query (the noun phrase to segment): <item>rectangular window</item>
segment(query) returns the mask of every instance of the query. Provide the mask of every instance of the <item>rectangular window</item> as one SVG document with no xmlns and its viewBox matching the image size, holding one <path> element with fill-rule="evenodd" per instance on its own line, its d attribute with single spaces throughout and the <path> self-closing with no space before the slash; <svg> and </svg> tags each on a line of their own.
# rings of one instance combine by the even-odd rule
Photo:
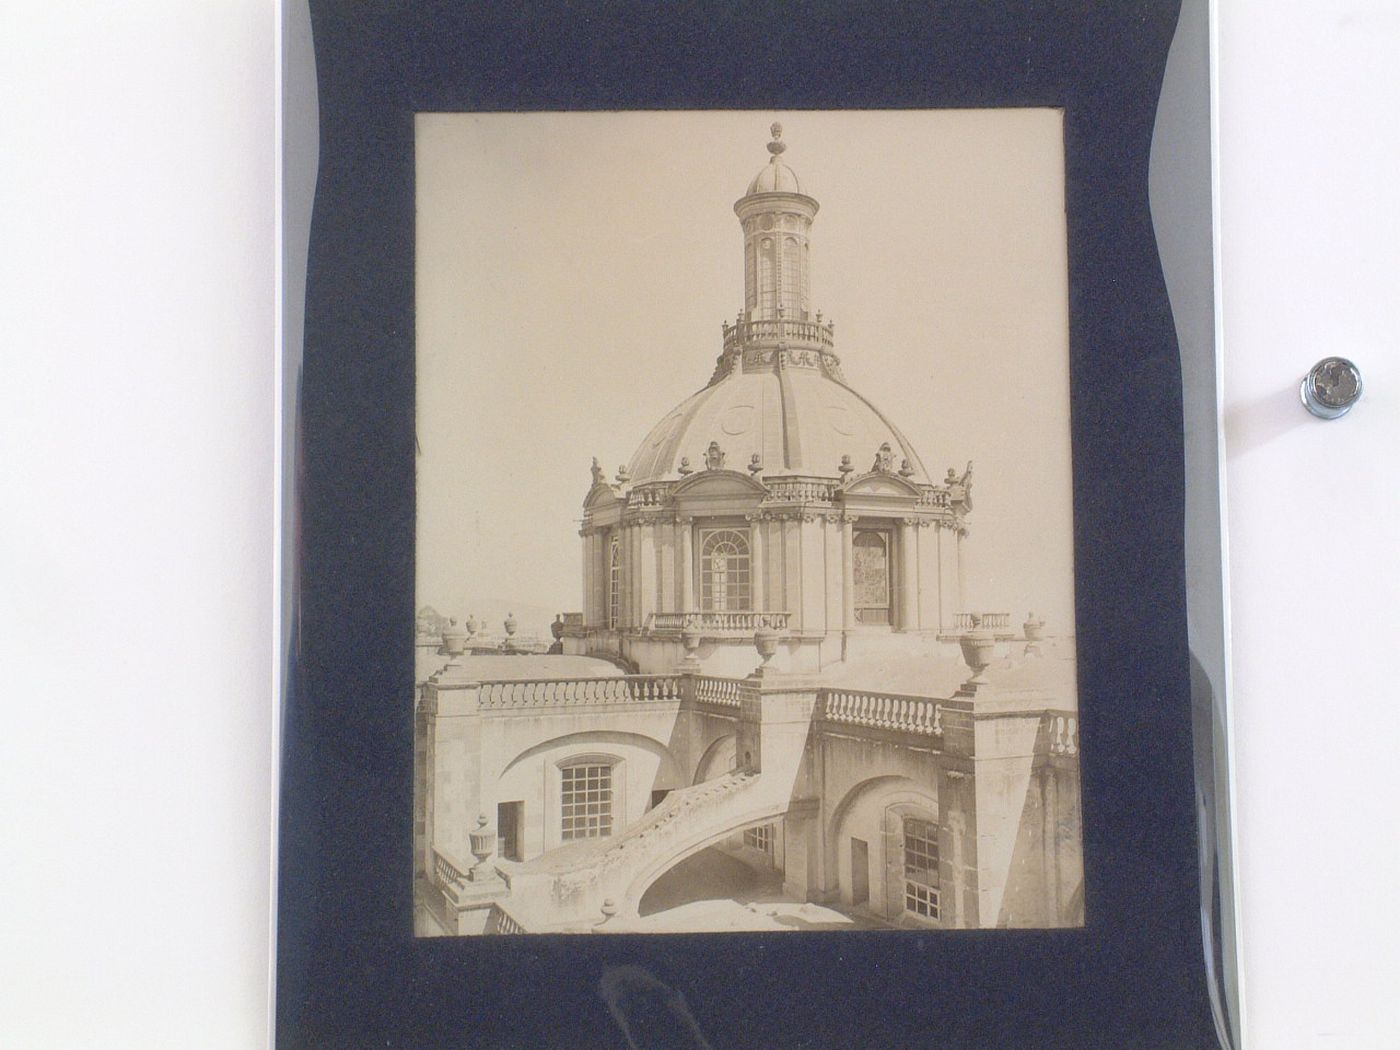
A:
<svg viewBox="0 0 1400 1050">
<path fill-rule="evenodd" d="M 743 832 L 743 840 L 745 845 L 771 855 L 773 850 L 773 835 L 774 827 L 771 823 L 747 829 Z"/>
<path fill-rule="evenodd" d="M 616 532 L 612 532 L 608 547 L 608 581 L 609 590 L 607 624 L 609 629 L 616 629 L 620 623 L 621 595 L 621 559 L 620 540 Z"/>
<path fill-rule="evenodd" d="M 563 840 L 606 837 L 612 833 L 612 768 L 609 764 L 568 766 L 562 769 L 561 804 L 561 827 Z"/>
<path fill-rule="evenodd" d="M 904 840 L 905 911 L 924 918 L 939 919 L 939 908 L 937 826 L 931 822 L 906 817 L 903 824 Z"/>
<path fill-rule="evenodd" d="M 887 625 L 891 624 L 891 535 L 885 530 L 855 530 L 852 547 L 855 618 L 860 624 Z"/>
</svg>

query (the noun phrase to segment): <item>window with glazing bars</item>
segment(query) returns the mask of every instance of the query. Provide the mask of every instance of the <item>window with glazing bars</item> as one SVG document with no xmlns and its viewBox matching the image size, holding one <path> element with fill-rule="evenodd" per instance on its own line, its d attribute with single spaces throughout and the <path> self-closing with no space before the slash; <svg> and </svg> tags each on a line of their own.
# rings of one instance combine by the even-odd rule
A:
<svg viewBox="0 0 1400 1050">
<path fill-rule="evenodd" d="M 773 824 L 767 824 L 745 829 L 743 835 L 744 845 L 757 849 L 765 853 L 771 854 L 773 849 Z"/>
<path fill-rule="evenodd" d="M 929 821 L 908 817 L 903 820 L 903 836 L 905 891 L 904 911 L 921 917 L 939 919 L 939 894 L 937 825 Z"/>
<path fill-rule="evenodd" d="M 609 548 L 609 598 L 607 622 L 609 629 L 614 629 L 618 627 L 620 619 L 621 583 L 621 557 L 619 537 L 614 533 L 611 537 Z"/>
<path fill-rule="evenodd" d="M 610 836 L 612 829 L 612 766 L 605 764 L 581 764 L 562 768 L 561 805 L 561 822 L 562 840 L 567 840 Z"/>
<path fill-rule="evenodd" d="M 748 535 L 743 531 L 731 529 L 717 529 L 705 533 L 701 545 L 701 595 L 702 609 L 717 611 L 745 611 L 750 609 L 751 583 L 750 577 L 751 555 Z"/>
</svg>

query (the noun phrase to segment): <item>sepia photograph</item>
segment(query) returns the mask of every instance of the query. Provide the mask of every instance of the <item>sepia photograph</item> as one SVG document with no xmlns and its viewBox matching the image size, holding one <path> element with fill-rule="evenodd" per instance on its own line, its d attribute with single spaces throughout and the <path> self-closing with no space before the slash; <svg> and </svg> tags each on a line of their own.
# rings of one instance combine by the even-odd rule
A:
<svg viewBox="0 0 1400 1050">
<path fill-rule="evenodd" d="M 880 111 L 503 113 L 419 113 L 415 122 L 416 470 L 415 603 L 414 712 L 414 929 L 417 936 L 1082 927 L 1085 915 L 1080 793 L 1063 111 L 1024 108 Z"/>
</svg>

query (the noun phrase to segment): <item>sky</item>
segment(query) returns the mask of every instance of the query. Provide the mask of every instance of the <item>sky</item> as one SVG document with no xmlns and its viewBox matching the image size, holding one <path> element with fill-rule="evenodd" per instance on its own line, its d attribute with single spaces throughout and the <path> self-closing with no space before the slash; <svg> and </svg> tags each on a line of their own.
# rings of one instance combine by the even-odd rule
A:
<svg viewBox="0 0 1400 1050">
<path fill-rule="evenodd" d="M 847 380 L 905 432 L 934 477 L 974 461 L 974 505 L 965 552 L 967 608 L 1044 615 L 1055 634 L 1073 630 L 1072 525 L 1068 363 L 1068 310 L 1062 118 L 1059 109 L 919 111 L 764 111 L 418 115 L 416 126 L 417 224 L 418 604 L 464 615 L 474 603 L 559 611 L 581 609 L 581 542 L 576 533 L 595 455 L 611 477 L 659 419 L 707 382 L 720 349 L 720 322 L 734 318 L 743 298 L 742 235 L 732 207 L 768 157 L 769 124 L 783 123 L 786 161 L 821 207 L 811 231 L 812 305 L 836 322 L 836 346 Z"/>
</svg>

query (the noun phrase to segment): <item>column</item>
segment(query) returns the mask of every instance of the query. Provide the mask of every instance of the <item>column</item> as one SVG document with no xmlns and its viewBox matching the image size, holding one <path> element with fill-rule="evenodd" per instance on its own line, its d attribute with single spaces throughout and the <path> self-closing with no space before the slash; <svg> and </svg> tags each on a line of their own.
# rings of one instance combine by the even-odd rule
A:
<svg viewBox="0 0 1400 1050">
<path fill-rule="evenodd" d="M 914 518 L 905 518 L 900 521 L 898 550 L 899 570 L 899 630 L 908 631 L 918 629 L 917 538 L 917 526 Z"/>
<path fill-rule="evenodd" d="M 633 537 L 633 531 L 630 525 L 619 521 L 620 535 L 619 559 L 620 565 L 618 629 L 624 629 L 631 624 L 634 605 L 633 593 L 633 582 L 635 577 L 631 552 Z"/>
<path fill-rule="evenodd" d="M 765 549 L 766 541 L 764 520 L 765 516 L 762 512 L 746 516 L 750 522 L 751 556 L 750 574 L 751 588 L 751 608 L 756 611 L 768 611 L 765 569 Z"/>
<path fill-rule="evenodd" d="M 655 604 L 657 591 L 656 580 L 657 561 L 656 554 L 655 526 L 650 520 L 638 523 L 640 568 L 639 579 L 640 595 L 638 625 L 645 626 L 649 614 L 656 612 Z"/>
<path fill-rule="evenodd" d="M 843 631 L 849 632 L 854 625 L 854 581 L 853 548 L 853 525 L 856 518 L 850 515 L 841 515 L 842 533 L 841 541 L 842 551 L 842 621 Z"/>
<path fill-rule="evenodd" d="M 813 514 L 805 512 L 800 520 L 801 584 L 801 608 L 797 625 L 805 634 L 824 630 L 825 575 L 823 523 Z"/>
<path fill-rule="evenodd" d="M 678 547 L 680 552 L 680 563 L 679 567 L 680 577 L 681 612 L 690 612 L 695 610 L 693 587 L 692 524 L 693 519 L 687 516 L 677 516 Z"/>
<path fill-rule="evenodd" d="M 956 526 L 942 525 L 938 527 L 937 543 L 939 555 L 940 627 L 951 628 L 955 625 L 958 612 L 963 611 L 959 580 L 959 563 L 958 540 Z"/>
<path fill-rule="evenodd" d="M 668 613 L 677 612 L 676 551 L 675 532 L 670 518 L 659 520 L 656 527 L 657 547 L 658 597 L 657 611 Z"/>
<path fill-rule="evenodd" d="M 634 628 L 640 628 L 644 621 L 642 606 L 641 542 L 642 526 L 635 521 L 629 526 L 630 544 L 630 555 L 628 564 L 631 601 L 631 611 L 629 625 Z"/>
<path fill-rule="evenodd" d="M 924 630 L 935 629 L 940 625 L 939 612 L 939 579 L 938 574 L 937 531 L 929 520 L 922 520 L 916 531 L 919 566 L 919 626 Z"/>
<path fill-rule="evenodd" d="M 827 514 L 822 516 L 820 528 L 822 532 L 824 571 L 822 592 L 824 602 L 823 629 L 828 633 L 838 630 L 842 622 L 842 568 L 841 535 L 836 514 Z"/>
</svg>

